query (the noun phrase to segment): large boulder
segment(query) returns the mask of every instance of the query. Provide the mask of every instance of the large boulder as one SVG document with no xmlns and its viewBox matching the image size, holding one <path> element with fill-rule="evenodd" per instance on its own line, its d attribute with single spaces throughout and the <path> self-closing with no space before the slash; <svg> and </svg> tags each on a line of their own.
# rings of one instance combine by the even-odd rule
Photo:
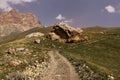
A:
<svg viewBox="0 0 120 80">
<path fill-rule="evenodd" d="M 80 28 L 74 28 L 68 25 L 69 24 L 62 23 L 58 23 L 53 26 L 53 30 L 50 32 L 48 36 L 50 36 L 48 38 L 52 40 L 57 40 L 61 42 L 76 42 L 81 41 L 82 38 L 80 37 L 82 34 L 83 30 Z"/>
<path fill-rule="evenodd" d="M 53 32 L 49 33 L 49 34 L 48 38 L 52 40 L 59 40 L 60 39 L 59 35 L 58 35 Z"/>
</svg>

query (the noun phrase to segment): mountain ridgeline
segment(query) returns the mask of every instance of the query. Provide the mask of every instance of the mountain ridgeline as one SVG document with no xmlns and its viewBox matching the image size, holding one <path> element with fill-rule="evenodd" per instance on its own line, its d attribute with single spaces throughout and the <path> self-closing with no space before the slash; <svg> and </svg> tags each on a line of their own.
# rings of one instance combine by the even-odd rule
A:
<svg viewBox="0 0 120 80">
<path fill-rule="evenodd" d="M 41 23 L 33 14 L 29 13 L 21 13 L 15 10 L 12 10 L 8 12 L 1 12 L 0 15 L 0 37 L 7 36 L 11 34 L 23 32 L 36 27 L 42 27 Z"/>
</svg>

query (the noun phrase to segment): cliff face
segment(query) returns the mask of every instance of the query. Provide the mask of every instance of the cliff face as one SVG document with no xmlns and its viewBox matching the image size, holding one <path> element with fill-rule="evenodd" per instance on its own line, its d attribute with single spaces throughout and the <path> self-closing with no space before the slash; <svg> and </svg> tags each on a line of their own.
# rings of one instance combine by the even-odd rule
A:
<svg viewBox="0 0 120 80">
<path fill-rule="evenodd" d="M 7 12 L 1 12 L 0 15 L 0 37 L 3 36 L 7 36 L 8 35 L 16 32 L 16 33 L 25 31 L 36 27 L 42 27 L 42 26 L 40 22 L 33 14 L 29 13 L 19 13 L 18 11 L 14 10 Z"/>
</svg>

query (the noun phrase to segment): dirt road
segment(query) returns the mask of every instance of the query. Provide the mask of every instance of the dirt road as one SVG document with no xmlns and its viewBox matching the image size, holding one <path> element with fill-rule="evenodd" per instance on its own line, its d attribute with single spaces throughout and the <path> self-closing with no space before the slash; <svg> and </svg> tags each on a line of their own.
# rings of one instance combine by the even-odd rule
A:
<svg viewBox="0 0 120 80">
<path fill-rule="evenodd" d="M 66 58 L 61 55 L 60 55 L 58 51 L 49 51 L 48 54 L 49 55 L 51 59 L 49 64 L 48 67 L 48 68 L 43 77 L 42 80 L 79 80 L 78 76 L 75 71 L 73 67 Z"/>
</svg>

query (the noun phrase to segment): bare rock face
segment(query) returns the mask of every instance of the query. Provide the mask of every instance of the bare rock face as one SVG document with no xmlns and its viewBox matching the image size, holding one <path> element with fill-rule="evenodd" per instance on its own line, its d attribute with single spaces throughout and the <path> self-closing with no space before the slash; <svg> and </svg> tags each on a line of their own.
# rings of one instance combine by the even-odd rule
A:
<svg viewBox="0 0 120 80">
<path fill-rule="evenodd" d="M 36 27 L 42 27 L 41 23 L 40 22 L 33 14 L 29 13 L 21 13 L 15 10 L 12 10 L 8 12 L 1 12 L 0 15 L 0 38 L 2 36 L 6 36 L 13 33 L 17 33 L 25 31 Z"/>
<path fill-rule="evenodd" d="M 82 40 L 82 37 L 80 37 L 82 34 L 83 30 L 80 28 L 74 28 L 68 25 L 69 24 L 62 23 L 58 23 L 53 26 L 53 30 L 52 30 L 50 34 L 49 32 L 48 38 L 52 40 L 57 40 L 61 42 L 77 42 Z"/>
</svg>

